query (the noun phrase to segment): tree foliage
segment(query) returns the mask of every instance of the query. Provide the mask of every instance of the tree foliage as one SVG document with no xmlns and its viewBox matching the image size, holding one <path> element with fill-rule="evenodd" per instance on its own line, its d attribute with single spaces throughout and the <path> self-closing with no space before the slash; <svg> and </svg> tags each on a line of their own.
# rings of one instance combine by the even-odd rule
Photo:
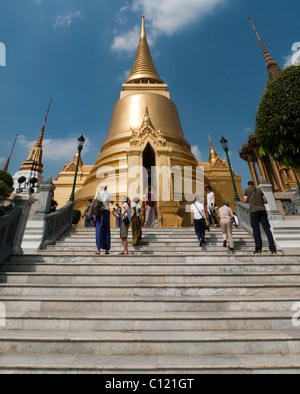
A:
<svg viewBox="0 0 300 394">
<path fill-rule="evenodd" d="M 261 146 L 260 155 L 269 155 L 276 159 L 280 163 L 284 164 L 289 168 L 300 168 L 300 66 L 292 66 L 283 71 L 280 76 L 269 84 L 260 104 L 257 115 L 255 132 L 257 137 L 258 142 Z"/>
<path fill-rule="evenodd" d="M 7 207 L 4 207 L 2 203 L 11 195 L 11 191 L 14 183 L 12 178 L 10 174 L 5 171 L 1 170 L 0 171 L 0 216 L 2 216 L 6 214 L 11 211 L 12 207 L 11 206 Z"/>
<path fill-rule="evenodd" d="M 12 176 L 7 172 L 3 170 L 0 170 L 0 181 L 2 181 L 11 189 L 13 187 L 14 183 Z"/>
</svg>

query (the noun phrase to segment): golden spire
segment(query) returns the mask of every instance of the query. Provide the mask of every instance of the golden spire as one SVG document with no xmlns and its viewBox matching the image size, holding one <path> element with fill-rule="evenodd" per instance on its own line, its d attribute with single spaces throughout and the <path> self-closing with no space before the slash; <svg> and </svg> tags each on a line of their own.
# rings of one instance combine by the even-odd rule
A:
<svg viewBox="0 0 300 394">
<path fill-rule="evenodd" d="M 209 134 L 210 148 L 210 153 L 209 162 L 211 166 L 211 167 L 215 167 L 222 168 L 227 167 L 227 164 L 225 160 L 223 162 L 222 160 L 216 151 L 212 143 L 210 135 Z"/>
<path fill-rule="evenodd" d="M 44 122 L 38 139 L 34 147 L 31 151 L 27 159 L 22 165 L 20 169 L 20 171 L 28 170 L 33 171 L 35 171 L 41 174 L 43 173 L 43 168 L 42 159 L 43 151 L 42 146 L 44 137 L 44 133 L 47 120 L 51 105 L 52 101 L 52 97 L 50 101 L 50 102 Z"/>
<path fill-rule="evenodd" d="M 134 64 L 128 79 L 127 78 L 126 84 L 131 83 L 140 83 L 142 80 L 142 83 L 157 83 L 162 84 L 164 83 L 159 76 L 157 71 L 154 65 L 150 50 L 148 45 L 146 33 L 145 22 L 145 18 L 143 15 L 142 20 L 142 25 L 140 39 L 135 60 Z"/>
<path fill-rule="evenodd" d="M 249 19 L 251 24 L 258 39 L 264 55 L 268 72 L 269 80 L 269 81 L 273 81 L 275 79 L 281 74 L 282 70 L 278 65 L 266 48 L 259 34 L 256 29 L 254 24 L 250 16 L 247 18 Z"/>
<path fill-rule="evenodd" d="M 210 152 L 209 163 L 213 165 L 219 158 L 220 160 L 220 158 L 215 149 L 212 143 L 210 135 L 209 134 L 210 148 Z"/>
</svg>

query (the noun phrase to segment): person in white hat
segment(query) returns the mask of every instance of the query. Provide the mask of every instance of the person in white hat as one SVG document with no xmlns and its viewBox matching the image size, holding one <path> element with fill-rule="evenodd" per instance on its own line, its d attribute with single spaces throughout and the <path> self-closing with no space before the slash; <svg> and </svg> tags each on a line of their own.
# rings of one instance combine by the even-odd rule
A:
<svg viewBox="0 0 300 394">
<path fill-rule="evenodd" d="M 104 209 L 103 216 L 96 216 L 96 234 L 97 254 L 99 255 L 101 252 L 101 250 L 105 250 L 105 254 L 108 255 L 111 248 L 111 240 L 110 217 L 110 204 L 113 204 L 113 198 L 111 194 L 107 190 L 108 186 L 104 184 L 100 186 L 100 191 L 97 192 L 94 200 L 98 200 L 102 202 Z"/>
</svg>

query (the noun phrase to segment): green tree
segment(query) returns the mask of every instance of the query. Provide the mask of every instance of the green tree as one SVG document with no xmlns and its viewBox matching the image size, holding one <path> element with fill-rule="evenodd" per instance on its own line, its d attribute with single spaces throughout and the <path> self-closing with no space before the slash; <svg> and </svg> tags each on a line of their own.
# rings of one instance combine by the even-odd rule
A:
<svg viewBox="0 0 300 394">
<path fill-rule="evenodd" d="M 260 104 L 257 115 L 255 132 L 257 140 L 261 147 L 260 152 L 261 155 L 269 155 L 282 164 L 284 164 L 289 168 L 300 169 L 300 66 L 291 66 L 282 72 L 280 76 L 269 84 Z"/>
<path fill-rule="evenodd" d="M 5 171 L 1 170 L 0 171 L 0 216 L 2 216 L 6 214 L 11 211 L 12 207 L 11 206 L 5 207 L 4 207 L 2 203 L 11 195 L 11 191 L 13 186 L 13 179 L 10 174 Z"/>
</svg>

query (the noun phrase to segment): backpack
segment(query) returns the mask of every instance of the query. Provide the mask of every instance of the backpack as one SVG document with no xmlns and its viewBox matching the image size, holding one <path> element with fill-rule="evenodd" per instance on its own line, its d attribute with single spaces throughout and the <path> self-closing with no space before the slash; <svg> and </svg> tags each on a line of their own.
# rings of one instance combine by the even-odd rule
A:
<svg viewBox="0 0 300 394">
<path fill-rule="evenodd" d="M 92 208 L 92 215 L 97 216 L 103 216 L 104 212 L 104 206 L 103 202 L 97 199 L 95 200 L 94 200 Z"/>
</svg>

